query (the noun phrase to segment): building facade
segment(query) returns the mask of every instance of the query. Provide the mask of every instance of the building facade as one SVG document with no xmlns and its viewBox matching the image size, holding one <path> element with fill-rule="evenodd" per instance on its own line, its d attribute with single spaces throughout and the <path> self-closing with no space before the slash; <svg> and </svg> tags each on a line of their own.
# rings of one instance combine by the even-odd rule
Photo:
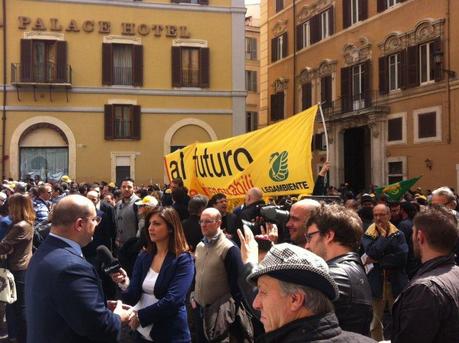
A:
<svg viewBox="0 0 459 343">
<path fill-rule="evenodd" d="M 261 39 L 266 41 L 265 59 L 267 63 L 267 74 L 261 81 L 262 86 L 260 120 L 268 124 L 287 117 L 317 103 L 322 103 L 328 135 L 329 159 L 332 163 L 329 181 L 335 187 L 347 181 L 357 192 L 373 185 L 382 185 L 400 180 L 423 175 L 418 185 L 424 188 L 433 188 L 444 184 L 459 189 L 459 128 L 458 124 L 459 84 L 456 71 L 459 72 L 459 26 L 452 24 L 451 19 L 459 14 L 459 2 L 448 0 L 431 1 L 427 0 L 301 0 L 262 1 Z M 316 171 L 326 158 L 324 131 L 319 118 L 313 145 L 315 151 L 314 168 Z"/>
<path fill-rule="evenodd" d="M 141 1 L 121 0 L 77 0 L 73 1 L 3 0 L 2 25 L 2 53 L 4 57 L 2 72 L 2 178 L 24 179 L 38 175 L 43 179 L 57 179 L 64 174 L 80 181 L 110 180 L 119 182 L 123 177 L 132 177 L 140 184 L 164 182 L 163 155 L 196 141 L 206 141 L 225 138 L 246 131 L 244 64 L 244 28 L 245 10 L 243 0 L 145 0 Z"/>
<path fill-rule="evenodd" d="M 259 58 L 260 54 L 260 38 L 259 15 L 259 11 L 256 10 L 249 7 L 245 21 L 245 30 L 246 34 L 245 39 L 245 78 L 247 95 L 246 102 L 246 127 L 247 131 L 252 131 L 258 129 L 258 121 L 260 97 L 259 77 L 260 73 L 260 62 Z M 259 7 L 258 4 L 250 7 Z"/>
</svg>

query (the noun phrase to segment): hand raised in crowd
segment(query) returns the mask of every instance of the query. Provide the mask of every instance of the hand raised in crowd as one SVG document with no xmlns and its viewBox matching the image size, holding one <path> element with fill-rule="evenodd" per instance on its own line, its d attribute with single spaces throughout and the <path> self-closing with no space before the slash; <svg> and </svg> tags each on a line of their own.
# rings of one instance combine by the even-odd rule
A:
<svg viewBox="0 0 459 343">
<path fill-rule="evenodd" d="M 326 161 L 323 165 L 319 173 L 319 175 L 323 177 L 326 176 L 326 175 L 330 168 L 330 162 L 328 161 Z"/>
<path fill-rule="evenodd" d="M 272 243 L 276 244 L 278 240 L 278 229 L 276 225 L 276 224 L 266 222 L 262 225 L 260 226 L 261 232 L 261 238 L 270 240 Z"/>
<path fill-rule="evenodd" d="M 258 264 L 258 244 L 255 239 L 253 233 L 249 227 L 243 224 L 244 233 L 243 235 L 240 229 L 236 230 L 241 243 L 241 256 L 243 263 L 251 263 Z"/>
</svg>

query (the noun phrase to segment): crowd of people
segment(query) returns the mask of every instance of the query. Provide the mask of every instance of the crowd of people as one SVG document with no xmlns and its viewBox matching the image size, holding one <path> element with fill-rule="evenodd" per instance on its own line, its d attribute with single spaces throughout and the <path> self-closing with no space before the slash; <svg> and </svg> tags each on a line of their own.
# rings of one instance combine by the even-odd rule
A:
<svg viewBox="0 0 459 343">
<path fill-rule="evenodd" d="M 0 303 L 0 316 L 7 318 L 8 334 L 11 341 L 35 343 L 66 342 L 116 342 L 126 340 L 138 342 L 369 342 L 388 340 L 395 342 L 457 342 L 459 335 L 459 266 L 458 196 L 448 186 L 425 192 L 420 189 L 407 193 L 399 202 L 370 192 L 354 195 L 345 184 L 338 189 L 325 187 L 326 165 L 317 178 L 314 194 L 333 197 L 296 197 L 266 198 L 259 188 L 249 189 L 242 204 L 233 207 L 224 194 L 190 196 L 181 179 L 175 179 L 167 186 L 136 186 L 133 179 L 124 179 L 119 186 L 108 182 L 78 184 L 65 175 L 57 182 L 50 183 L 34 180 L 23 182 L 3 181 L 0 197 L 0 253 L 4 258 L 4 265 L 14 274 L 18 300 L 6 306 Z M 127 339 L 123 333 L 128 327 L 131 331 Z M 267 209 L 275 216 L 265 215 Z"/>
</svg>

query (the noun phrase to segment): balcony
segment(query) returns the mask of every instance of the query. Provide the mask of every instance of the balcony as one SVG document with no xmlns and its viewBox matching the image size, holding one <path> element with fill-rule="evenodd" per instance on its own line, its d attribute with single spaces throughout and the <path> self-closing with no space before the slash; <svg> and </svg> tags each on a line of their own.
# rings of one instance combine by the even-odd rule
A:
<svg viewBox="0 0 459 343">
<path fill-rule="evenodd" d="M 321 104 L 326 122 L 327 121 L 333 121 L 350 118 L 357 116 L 372 114 L 385 114 L 390 112 L 390 108 L 387 104 L 387 96 L 380 95 L 379 91 L 372 91 L 350 96 L 341 97 L 331 102 Z"/>
<path fill-rule="evenodd" d="M 19 92 L 19 88 L 24 88 L 29 87 L 33 88 L 34 94 L 34 98 L 36 101 L 36 88 L 45 88 L 49 89 L 50 95 L 50 99 L 52 102 L 52 90 L 56 88 L 65 88 L 67 96 L 68 97 L 67 91 L 72 85 L 72 69 L 70 65 L 58 65 L 54 63 L 39 63 L 31 65 L 23 65 L 19 63 L 11 63 L 11 83 L 15 86 L 18 91 L 18 99 L 20 102 Z"/>
</svg>

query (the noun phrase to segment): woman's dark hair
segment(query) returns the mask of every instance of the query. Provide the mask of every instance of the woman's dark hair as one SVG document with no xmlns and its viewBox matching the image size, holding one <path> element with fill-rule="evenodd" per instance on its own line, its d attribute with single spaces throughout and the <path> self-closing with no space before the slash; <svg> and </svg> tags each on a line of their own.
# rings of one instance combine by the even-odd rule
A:
<svg viewBox="0 0 459 343">
<path fill-rule="evenodd" d="M 150 239 L 148 232 L 148 228 L 150 224 L 150 219 L 155 215 L 157 215 L 164 220 L 168 228 L 169 236 L 168 251 L 175 254 L 177 257 L 181 254 L 190 250 L 185 237 L 179 215 L 174 208 L 170 207 L 164 207 L 160 206 L 147 213 L 145 220 L 145 225 L 144 230 L 146 234 L 147 239 L 146 246 L 147 251 L 154 254 L 157 250 L 156 244 Z"/>
</svg>

